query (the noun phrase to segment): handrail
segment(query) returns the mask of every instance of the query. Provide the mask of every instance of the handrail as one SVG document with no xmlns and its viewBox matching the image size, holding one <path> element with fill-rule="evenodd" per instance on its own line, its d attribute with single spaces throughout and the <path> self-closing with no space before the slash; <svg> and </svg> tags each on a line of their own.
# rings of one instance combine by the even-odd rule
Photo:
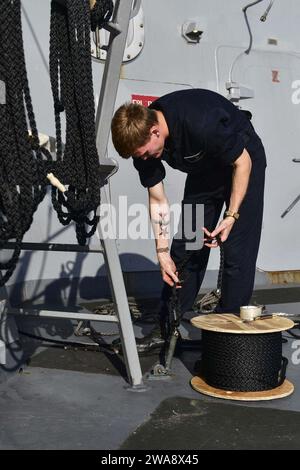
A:
<svg viewBox="0 0 300 470">
<path fill-rule="evenodd" d="M 140 9 L 141 5 L 141 0 L 134 0 L 134 3 L 130 18 L 131 19 L 135 17 L 138 13 Z"/>
</svg>

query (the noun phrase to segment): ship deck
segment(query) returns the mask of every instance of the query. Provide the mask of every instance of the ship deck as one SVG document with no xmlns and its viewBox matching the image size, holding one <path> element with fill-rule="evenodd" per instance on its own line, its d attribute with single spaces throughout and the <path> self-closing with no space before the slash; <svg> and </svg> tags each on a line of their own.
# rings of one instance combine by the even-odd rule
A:
<svg viewBox="0 0 300 470">
<path fill-rule="evenodd" d="M 200 394 L 191 388 L 190 381 L 195 374 L 195 364 L 201 356 L 201 331 L 191 326 L 188 317 L 182 324 L 183 345 L 177 349 L 172 365 L 172 376 L 166 379 L 148 380 L 145 375 L 159 358 L 157 353 L 140 358 L 145 380 L 146 391 L 138 392 L 128 388 L 124 363 L 121 356 L 99 347 L 88 337 L 79 338 L 74 335 L 74 324 L 71 320 L 35 319 L 18 317 L 17 321 L 21 340 L 10 347 L 11 358 L 19 358 L 15 366 L 3 365 L 0 374 L 0 449 L 13 450 L 25 449 L 114 450 L 192 450 L 217 449 L 299 449 L 300 437 L 300 356 L 297 352 L 300 348 L 300 340 L 292 336 L 287 332 L 283 332 L 283 355 L 289 359 L 287 377 L 295 386 L 294 393 L 288 397 L 269 401 L 242 402 L 219 399 Z M 268 312 L 300 313 L 300 286 L 254 291 L 254 301 L 265 302 Z M 100 330 L 106 343 L 116 338 L 116 325 L 101 324 Z M 134 325 L 136 336 L 143 336 L 152 328 L 151 322 L 143 321 L 143 317 Z M 291 332 L 300 335 L 297 325 Z M 76 345 L 79 340 L 87 344 Z M 199 342 L 191 343 L 191 338 Z"/>
</svg>

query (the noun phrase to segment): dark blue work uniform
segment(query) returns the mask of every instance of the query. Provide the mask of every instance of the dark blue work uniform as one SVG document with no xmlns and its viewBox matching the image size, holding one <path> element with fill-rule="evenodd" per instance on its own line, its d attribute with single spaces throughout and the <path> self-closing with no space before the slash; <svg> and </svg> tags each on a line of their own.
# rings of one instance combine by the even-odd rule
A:
<svg viewBox="0 0 300 470">
<path fill-rule="evenodd" d="M 165 169 L 162 161 L 167 162 L 171 167 L 187 173 L 183 202 L 193 204 L 204 204 L 204 223 L 210 232 L 215 228 L 224 204 L 229 208 L 232 180 L 233 164 L 246 147 L 252 161 L 252 168 L 247 192 L 239 210 L 240 218 L 236 221 L 224 246 L 224 270 L 222 284 L 222 296 L 216 311 L 221 312 L 239 312 L 239 306 L 249 304 L 253 288 L 257 255 L 260 240 L 263 210 L 263 201 L 266 158 L 262 143 L 245 113 L 238 109 L 224 97 L 212 91 L 201 89 L 193 89 L 179 91 L 166 95 L 152 103 L 150 108 L 161 111 L 168 125 L 169 135 L 165 142 L 165 148 L 161 159 L 133 159 L 135 167 L 138 171 L 143 187 L 152 187 L 164 179 Z M 187 266 L 189 278 L 180 291 L 182 313 L 191 309 L 200 287 L 206 270 L 210 249 L 205 246 L 193 254 Z M 185 240 L 172 239 L 171 256 L 176 265 L 185 255 Z M 164 302 L 170 297 L 171 289 L 166 283 L 163 289 L 162 298 Z"/>
</svg>

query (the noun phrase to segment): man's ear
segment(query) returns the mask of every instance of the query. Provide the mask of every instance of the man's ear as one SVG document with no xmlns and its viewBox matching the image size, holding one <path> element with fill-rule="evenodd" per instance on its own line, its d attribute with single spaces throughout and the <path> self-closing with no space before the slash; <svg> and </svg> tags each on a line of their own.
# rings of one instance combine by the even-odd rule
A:
<svg viewBox="0 0 300 470">
<path fill-rule="evenodd" d="M 159 130 L 159 126 L 158 125 L 154 125 L 150 130 L 151 135 L 156 135 L 158 138 L 160 134 Z"/>
</svg>

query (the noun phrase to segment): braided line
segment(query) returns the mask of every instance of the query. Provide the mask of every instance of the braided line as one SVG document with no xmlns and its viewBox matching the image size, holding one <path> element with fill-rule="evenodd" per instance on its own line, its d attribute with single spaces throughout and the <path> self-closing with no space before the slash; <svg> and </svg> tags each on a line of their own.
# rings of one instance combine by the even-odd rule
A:
<svg viewBox="0 0 300 470">
<path fill-rule="evenodd" d="M 91 16 L 91 30 L 94 31 L 98 28 L 102 28 L 110 19 L 112 15 L 114 7 L 113 1 L 111 0 L 96 0 L 96 2 L 90 14 Z"/>
<path fill-rule="evenodd" d="M 0 285 L 4 285 L 12 275 L 20 255 L 22 238 L 32 223 L 34 213 L 45 194 L 45 185 L 41 184 L 39 161 L 45 157 L 51 160 L 51 155 L 41 151 L 32 105 L 28 83 L 23 44 L 20 0 L 2 0 L 0 6 L 0 78 L 6 85 L 6 102 L 0 106 L 0 237 L 0 250 L 8 240 L 15 240 L 15 247 L 9 260 L 0 263 L 2 274 Z M 31 132 L 31 138 L 28 133 L 28 126 Z"/>
<path fill-rule="evenodd" d="M 78 242 L 84 246 L 86 239 L 95 233 L 99 219 L 96 212 L 100 202 L 99 180 L 100 166 L 96 145 L 95 116 L 90 49 L 90 12 L 88 0 L 68 0 L 64 9 L 53 0 L 51 6 L 50 51 L 50 77 L 54 103 L 57 150 L 57 160 L 62 163 L 56 170 L 59 179 L 69 186 L 68 191 L 62 195 L 56 188 L 52 188 L 52 202 L 61 223 L 67 225 L 72 219 L 76 224 L 76 234 Z M 66 123 L 65 149 L 62 149 L 61 124 L 60 114 L 65 111 Z"/>
</svg>

